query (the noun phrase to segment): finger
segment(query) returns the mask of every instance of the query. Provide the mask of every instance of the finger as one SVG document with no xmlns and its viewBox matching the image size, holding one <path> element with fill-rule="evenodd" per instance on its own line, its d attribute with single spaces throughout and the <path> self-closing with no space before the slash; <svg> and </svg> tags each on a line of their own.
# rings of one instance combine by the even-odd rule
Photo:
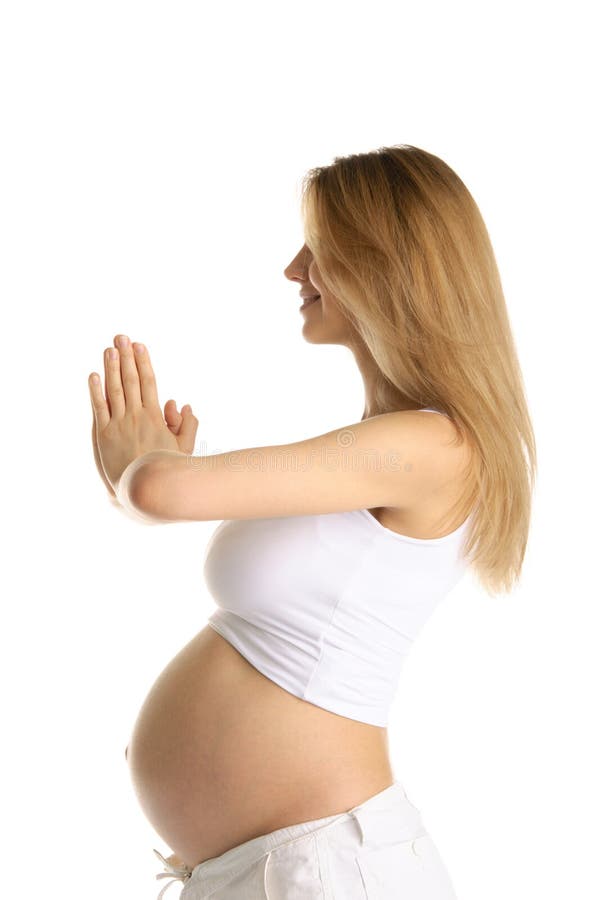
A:
<svg viewBox="0 0 598 900">
<path fill-rule="evenodd" d="M 115 346 L 118 348 L 120 356 L 120 371 L 126 406 L 129 410 L 138 410 L 142 405 L 140 382 L 139 375 L 132 348 L 131 343 L 126 335 L 117 335 L 114 340 Z"/>
<path fill-rule="evenodd" d="M 109 347 L 104 352 L 105 377 L 106 395 L 109 399 L 111 411 L 111 417 L 115 419 L 123 418 L 125 414 L 125 397 L 122 382 L 120 366 L 119 351 L 113 347 Z"/>
<path fill-rule="evenodd" d="M 135 352 L 135 358 L 140 384 L 141 399 L 144 407 L 149 408 L 160 408 L 158 399 L 157 386 L 155 376 L 147 348 L 143 343 L 135 342 L 133 345 Z"/>
<path fill-rule="evenodd" d="M 111 417 L 101 386 L 101 379 L 97 373 L 92 373 L 88 379 L 91 401 L 94 414 L 94 426 L 97 425 L 97 429 L 102 430 L 108 425 Z"/>
</svg>

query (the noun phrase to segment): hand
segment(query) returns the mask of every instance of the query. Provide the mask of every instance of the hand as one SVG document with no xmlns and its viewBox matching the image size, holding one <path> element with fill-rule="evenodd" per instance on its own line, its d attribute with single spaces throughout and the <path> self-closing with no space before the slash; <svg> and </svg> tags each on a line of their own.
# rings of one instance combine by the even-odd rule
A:
<svg viewBox="0 0 598 900">
<path fill-rule="evenodd" d="M 106 394 L 104 398 L 99 379 L 96 384 L 93 379 L 94 373 L 88 378 L 94 417 L 92 437 L 96 466 L 110 493 L 114 494 L 121 476 L 131 461 L 150 451 L 162 449 L 192 454 L 198 423 L 189 405 L 184 406 L 179 414 L 174 400 L 166 402 L 163 418 L 158 402 L 155 378 L 147 350 L 138 344 L 131 345 L 127 338 L 126 344 L 115 350 L 116 359 L 110 358 L 108 349 L 104 354 Z"/>
<path fill-rule="evenodd" d="M 168 400 L 164 407 L 164 418 L 169 428 L 175 436 L 179 437 L 179 450 L 182 452 L 192 454 L 195 444 L 195 440 L 198 424 L 198 420 L 192 416 L 191 406 L 187 404 L 183 406 L 180 414 L 177 410 L 176 403 L 174 400 Z M 183 423 L 187 421 L 186 416 L 190 416 L 194 424 L 181 432 Z"/>
<path fill-rule="evenodd" d="M 116 499 L 116 495 L 112 486 L 108 480 L 104 471 L 98 449 L 96 429 L 96 418 L 94 413 L 92 420 L 92 443 L 95 463 L 98 471 L 110 495 Z"/>
<path fill-rule="evenodd" d="M 177 410 L 176 403 L 174 400 L 168 400 L 164 408 L 164 417 L 169 428 L 175 436 L 179 435 L 185 414 L 191 414 L 191 406 L 187 404 L 182 409 L 180 414 Z M 107 478 L 100 458 L 97 440 L 97 430 L 95 413 L 92 416 L 92 426 L 91 430 L 93 451 L 95 463 L 99 474 L 111 497 L 116 499 L 116 495 L 114 490 Z M 183 452 L 192 454 L 194 448 L 195 434 L 192 430 L 181 434 L 179 443 L 182 451 Z M 195 430 L 198 428 L 196 423 Z"/>
</svg>

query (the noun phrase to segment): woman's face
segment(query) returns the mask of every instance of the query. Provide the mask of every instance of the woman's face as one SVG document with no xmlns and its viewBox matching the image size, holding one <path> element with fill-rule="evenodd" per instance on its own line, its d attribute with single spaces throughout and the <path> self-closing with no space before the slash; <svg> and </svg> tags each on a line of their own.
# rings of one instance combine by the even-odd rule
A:
<svg viewBox="0 0 598 900">
<path fill-rule="evenodd" d="M 317 265 L 308 246 L 304 244 L 300 250 L 284 271 L 285 277 L 297 283 L 305 297 L 299 297 L 298 302 L 300 306 L 306 303 L 305 298 L 319 294 L 319 299 L 309 302 L 299 311 L 304 320 L 303 335 L 306 340 L 313 343 L 327 343 L 347 345 L 351 339 L 352 331 L 344 314 L 336 302 L 336 298 L 323 287 Z"/>
</svg>

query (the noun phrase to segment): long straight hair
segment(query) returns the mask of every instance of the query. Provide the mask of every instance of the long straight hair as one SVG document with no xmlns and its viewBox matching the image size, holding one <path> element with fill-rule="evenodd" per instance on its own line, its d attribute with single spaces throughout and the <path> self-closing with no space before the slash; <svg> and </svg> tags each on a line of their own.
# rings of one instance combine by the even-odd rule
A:
<svg viewBox="0 0 598 900">
<path fill-rule="evenodd" d="M 471 451 L 465 475 L 465 493 L 446 516 L 459 515 L 459 522 L 472 512 L 463 553 L 482 586 L 492 595 L 511 590 L 520 577 L 527 543 L 537 463 L 535 438 L 497 264 L 485 223 L 471 194 L 456 173 L 438 157 L 412 145 L 398 145 L 334 159 L 331 165 L 311 168 L 301 182 L 301 205 L 305 240 L 319 268 L 321 280 L 362 339 L 377 367 L 373 415 L 397 409 L 397 397 L 413 401 L 414 407 L 432 407 L 446 413 L 456 425 L 458 444 L 466 439 Z"/>
</svg>

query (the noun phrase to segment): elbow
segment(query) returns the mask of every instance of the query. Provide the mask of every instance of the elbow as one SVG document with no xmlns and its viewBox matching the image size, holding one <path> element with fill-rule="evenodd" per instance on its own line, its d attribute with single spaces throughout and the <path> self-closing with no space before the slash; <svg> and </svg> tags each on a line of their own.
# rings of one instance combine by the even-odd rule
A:
<svg viewBox="0 0 598 900">
<path fill-rule="evenodd" d="M 129 502 L 131 506 L 136 512 L 150 515 L 150 490 L 149 486 L 150 482 L 149 475 L 148 466 L 142 466 L 133 474 L 129 482 L 127 492 Z"/>
<path fill-rule="evenodd" d="M 165 524 L 176 520 L 168 515 L 167 504 L 163 501 L 166 495 L 164 482 L 165 474 L 164 470 L 153 464 L 149 463 L 140 467 L 131 480 L 128 493 L 131 505 L 138 515 L 148 521 L 155 524 Z"/>
</svg>

